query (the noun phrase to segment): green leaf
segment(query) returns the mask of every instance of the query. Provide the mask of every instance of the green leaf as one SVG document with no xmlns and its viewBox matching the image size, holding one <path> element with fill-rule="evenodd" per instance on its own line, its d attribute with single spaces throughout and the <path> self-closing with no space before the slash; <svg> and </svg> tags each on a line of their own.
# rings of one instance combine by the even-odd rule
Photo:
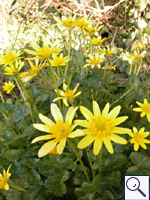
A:
<svg viewBox="0 0 150 200">
<path fill-rule="evenodd" d="M 108 190 L 107 191 L 106 189 L 105 194 L 109 199 L 113 199 L 114 200 L 115 199 L 113 194 Z"/>
<path fill-rule="evenodd" d="M 27 190 L 27 198 L 25 199 L 34 200 L 43 200 L 43 192 L 46 188 L 44 186 L 37 184 L 30 184 Z"/>
<path fill-rule="evenodd" d="M 121 166 L 125 163 L 127 159 L 125 155 L 121 153 L 116 153 L 112 154 L 109 154 L 107 158 L 104 162 L 103 165 L 105 166 L 102 166 L 102 170 L 105 171 L 112 170 L 117 168 Z"/>
<path fill-rule="evenodd" d="M 64 195 L 64 193 L 65 195 L 67 191 L 66 186 L 63 182 L 69 179 L 69 173 L 66 169 L 65 171 L 63 171 L 55 175 L 51 176 L 50 176 L 45 180 L 44 184 L 47 188 L 51 190 L 55 196 L 59 196 L 60 197 Z"/>
<path fill-rule="evenodd" d="M 81 187 L 84 192 L 87 193 L 92 194 L 96 192 L 98 190 L 100 181 L 100 175 L 99 174 L 95 176 L 91 184 L 86 182 L 83 182 Z"/>
<path fill-rule="evenodd" d="M 2 156 L 0 158 L 1 161 L 3 162 L 7 161 L 11 163 L 15 162 L 19 160 L 23 153 L 23 151 L 21 150 L 13 149 L 11 150 L 6 151 L 3 155 L 2 153 Z"/>
<path fill-rule="evenodd" d="M 62 160 L 61 160 L 59 155 L 55 155 L 53 156 L 47 155 L 49 156 L 45 156 L 39 163 L 39 167 L 38 169 L 41 174 L 45 176 L 49 176 L 54 174 L 58 171 L 59 172 L 63 171 L 63 170 L 68 168 L 69 164 L 72 163 L 72 159 L 68 157 L 67 157 Z"/>
<path fill-rule="evenodd" d="M 1 101 L 0 105 L 0 109 L 4 112 L 11 110 L 13 110 L 14 109 L 14 105 L 6 103 L 2 103 Z"/>
<path fill-rule="evenodd" d="M 21 158 L 21 163 L 26 166 L 30 168 L 37 168 L 40 160 L 39 158 L 34 158 L 26 157 L 22 159 Z"/>
<path fill-rule="evenodd" d="M 94 76 L 87 76 L 87 77 L 83 79 L 80 81 L 79 81 L 81 85 L 88 87 L 86 88 L 91 88 L 95 90 L 95 91 L 98 90 L 99 84 L 99 78 Z"/>
<path fill-rule="evenodd" d="M 131 74 L 128 78 L 125 84 L 126 84 L 126 88 L 129 89 L 131 89 L 133 86 L 136 90 L 140 84 L 140 80 L 139 77 L 134 74 Z"/>
<path fill-rule="evenodd" d="M 19 174 L 20 177 L 26 179 L 28 182 L 33 183 L 37 183 L 42 184 L 42 180 L 40 175 L 36 170 L 28 168 L 23 166 L 21 169 L 20 173 Z"/>
<path fill-rule="evenodd" d="M 150 170 L 150 157 L 148 157 L 138 152 L 133 152 L 130 154 L 130 158 L 133 164 L 138 166 L 139 167 Z"/>
<path fill-rule="evenodd" d="M 25 103 L 23 106 L 19 107 L 16 111 L 13 121 L 16 122 L 17 122 L 22 119 L 26 116 L 29 115 L 30 111 L 29 112 L 29 108 Z"/>
</svg>

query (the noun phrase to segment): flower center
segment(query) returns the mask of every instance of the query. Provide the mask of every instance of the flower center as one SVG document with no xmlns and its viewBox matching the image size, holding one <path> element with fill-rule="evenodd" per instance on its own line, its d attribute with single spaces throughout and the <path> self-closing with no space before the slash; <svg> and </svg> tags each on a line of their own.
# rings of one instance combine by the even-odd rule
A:
<svg viewBox="0 0 150 200">
<path fill-rule="evenodd" d="M 137 143 L 139 143 L 143 142 L 144 137 L 143 136 L 143 135 L 139 133 L 135 133 L 134 138 Z"/>
<path fill-rule="evenodd" d="M 94 59 L 90 60 L 90 64 L 92 65 L 96 65 L 100 64 L 101 60 L 100 59 L 92 58 Z"/>
<path fill-rule="evenodd" d="M 107 51 L 107 55 L 111 56 L 110 55 L 114 54 L 114 52 L 110 50 Z"/>
<path fill-rule="evenodd" d="M 145 104 L 145 106 L 144 104 L 142 108 L 145 113 L 150 113 L 150 104 Z"/>
<path fill-rule="evenodd" d="M 65 96 L 68 98 L 73 98 L 74 94 L 74 91 L 72 90 L 67 90 L 69 91 L 65 92 Z"/>
<path fill-rule="evenodd" d="M 102 116 L 98 117 L 94 117 L 96 118 L 92 119 L 90 126 L 90 130 L 92 135 L 95 136 L 100 137 L 98 138 L 106 137 L 110 135 L 111 135 L 113 127 L 112 126 L 110 120 Z"/>
<path fill-rule="evenodd" d="M 54 61 L 55 65 L 58 66 L 65 64 L 65 63 L 63 58 L 57 57 Z"/>
<path fill-rule="evenodd" d="M 135 55 L 133 56 L 134 60 L 139 60 L 143 57 L 140 55 Z"/>
<path fill-rule="evenodd" d="M 40 56 L 47 58 L 51 57 L 51 56 L 53 52 L 54 51 L 47 46 L 44 46 L 37 51 L 37 55 Z"/>
<path fill-rule="evenodd" d="M 71 20 L 64 20 L 62 24 L 63 26 L 68 27 L 73 27 L 74 26 L 74 22 Z"/>
<path fill-rule="evenodd" d="M 51 131 L 52 133 L 56 138 L 56 139 L 60 140 L 62 138 L 67 137 L 67 136 L 72 130 L 72 129 L 69 122 L 64 122 L 61 120 L 59 120 L 55 123 L 57 124 L 55 124 L 51 127 Z"/>
</svg>

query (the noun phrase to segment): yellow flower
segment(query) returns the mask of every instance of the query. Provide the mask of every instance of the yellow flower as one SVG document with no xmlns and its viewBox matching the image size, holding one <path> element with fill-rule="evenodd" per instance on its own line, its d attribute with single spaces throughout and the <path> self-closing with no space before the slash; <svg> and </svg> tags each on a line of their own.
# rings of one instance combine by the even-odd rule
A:
<svg viewBox="0 0 150 200">
<path fill-rule="evenodd" d="M 99 49 L 100 53 L 101 53 L 108 56 L 113 56 L 111 55 L 116 54 L 116 51 L 112 48 L 111 50 L 108 46 L 107 48 L 101 49 Z"/>
<path fill-rule="evenodd" d="M 73 98 L 74 98 L 80 95 L 81 93 L 81 91 L 80 91 L 76 93 L 77 87 L 78 89 L 79 84 L 77 84 L 77 86 L 73 89 L 75 90 L 67 90 L 67 85 L 65 84 L 63 84 L 63 87 L 64 91 L 60 90 L 59 91 L 59 92 L 62 97 L 58 97 L 53 100 L 53 102 L 54 102 L 60 99 L 63 99 L 63 103 L 67 106 L 69 106 L 68 102 L 66 101 L 69 100 L 72 104 L 73 102 Z"/>
<path fill-rule="evenodd" d="M 116 66 L 118 65 L 112 66 L 114 65 L 108 65 L 106 69 L 111 70 L 116 70 Z M 105 67 L 101 68 L 104 69 L 105 69 Z"/>
<path fill-rule="evenodd" d="M 144 99 L 144 104 L 141 103 L 137 101 L 135 102 L 141 107 L 135 108 L 133 110 L 138 112 L 142 112 L 140 116 L 143 117 L 146 115 L 147 115 L 147 118 L 150 123 L 150 105 L 147 100 L 148 99 Z"/>
<path fill-rule="evenodd" d="M 30 58 L 26 58 L 27 60 L 42 59 L 42 60 L 47 58 L 51 58 L 54 49 L 49 47 L 47 43 L 46 44 L 45 42 L 43 47 L 41 47 L 37 44 L 33 42 L 30 43 L 32 47 L 35 51 L 27 49 L 24 49 L 24 51 L 28 53 L 36 56 L 37 57 Z"/>
<path fill-rule="evenodd" d="M 125 144 L 128 142 L 124 139 L 116 134 L 122 134 L 130 132 L 130 129 L 127 128 L 117 127 L 116 126 L 125 121 L 128 117 L 124 116 L 116 118 L 120 111 L 121 107 L 122 106 L 119 106 L 115 107 L 109 114 L 109 107 L 110 107 L 109 103 L 106 104 L 102 112 L 101 114 L 101 112 L 98 104 L 94 101 L 93 102 L 93 110 L 94 114 L 91 113 L 86 107 L 80 106 L 80 109 L 86 120 L 76 120 L 75 123 L 86 128 L 85 130 L 84 128 L 84 135 L 86 135 L 78 144 L 78 149 L 83 149 L 90 145 L 93 141 L 94 142 L 93 153 L 97 156 L 102 147 L 102 143 L 104 143 L 108 151 L 112 154 L 113 152 L 113 147 L 111 143 L 111 141 L 121 144 Z"/>
<path fill-rule="evenodd" d="M 35 60 L 35 65 L 30 61 L 28 61 L 31 67 L 28 71 L 27 69 L 27 72 L 23 72 L 19 74 L 23 81 L 25 82 L 30 81 L 33 77 L 37 75 L 41 69 L 47 66 L 47 64 L 45 63 L 42 64 L 41 62 L 39 65 L 39 60 Z"/>
<path fill-rule="evenodd" d="M 95 56 L 94 56 L 90 54 L 89 57 L 91 59 L 87 59 L 86 62 L 89 64 L 85 64 L 83 68 L 88 67 L 86 66 L 91 66 L 93 69 L 95 65 L 96 66 L 99 68 L 101 67 L 100 63 L 103 61 L 101 57 L 100 59 L 100 55 L 99 57 L 98 53 L 96 53 Z"/>
<path fill-rule="evenodd" d="M 68 29 L 73 29 L 75 26 L 75 20 L 76 16 L 75 14 L 73 18 L 70 14 L 68 18 L 64 16 L 62 16 L 62 20 L 58 19 L 60 18 L 54 17 L 54 18 L 58 23 L 56 24 L 63 26 Z"/>
<path fill-rule="evenodd" d="M 145 45 L 143 42 L 137 40 L 133 42 L 132 45 L 131 49 L 132 51 L 138 49 L 145 49 L 146 46 Z"/>
<path fill-rule="evenodd" d="M 13 83 L 14 82 L 9 81 L 8 83 L 6 82 L 4 82 L 4 86 L 3 87 L 2 85 L 4 92 L 5 90 L 8 95 L 15 86 Z"/>
<path fill-rule="evenodd" d="M 144 132 L 145 128 L 144 127 L 139 130 L 141 131 L 138 131 L 136 127 L 133 127 L 133 132 L 129 132 L 129 134 L 132 138 L 130 141 L 130 143 L 134 143 L 134 150 L 137 151 L 138 151 L 140 145 L 143 149 L 147 149 L 147 146 L 143 143 L 150 143 L 150 141 L 146 139 L 145 139 L 149 134 L 149 132 Z"/>
<path fill-rule="evenodd" d="M 88 26 L 90 27 L 84 27 L 84 29 L 83 30 L 87 33 L 92 36 L 93 35 L 100 30 L 103 26 L 102 26 L 98 28 L 98 24 L 96 27 Z"/>
<path fill-rule="evenodd" d="M 66 61 L 67 63 L 70 59 L 68 56 L 64 57 L 63 58 L 63 53 L 61 54 L 59 55 L 61 56 L 53 55 L 53 59 L 55 59 L 50 61 L 52 66 L 62 66 L 66 65 Z"/>
<path fill-rule="evenodd" d="M 10 64 L 10 66 L 9 67 L 5 67 L 5 71 L 7 71 L 3 74 L 8 75 L 14 75 L 16 72 L 17 69 L 17 72 L 21 72 L 20 71 L 24 65 L 24 62 L 18 61 L 17 60 L 14 67 L 14 64 Z"/>
<path fill-rule="evenodd" d="M 22 53 L 20 51 L 16 52 L 15 51 L 12 53 L 8 53 L 4 55 L 0 55 L 0 65 L 3 64 L 4 64 L 4 68 L 6 65 L 9 65 L 21 58 L 20 56 Z"/>
<path fill-rule="evenodd" d="M 100 35 L 98 38 L 93 38 L 92 40 L 92 44 L 96 46 L 100 45 L 100 44 L 106 40 L 107 38 L 102 39 Z"/>
<path fill-rule="evenodd" d="M 51 140 L 51 141 L 46 142 L 40 149 L 37 156 L 42 157 L 46 155 L 57 145 L 57 150 L 58 154 L 62 154 L 66 144 L 67 137 L 72 138 L 74 138 L 83 135 L 83 131 L 78 129 L 74 131 L 73 130 L 76 126 L 76 124 L 72 124 L 73 118 L 78 107 L 74 108 L 75 107 L 70 107 L 67 112 L 66 117 L 64 122 L 63 117 L 59 109 L 56 104 L 52 103 L 51 106 L 51 113 L 56 123 L 55 123 L 51 120 L 45 116 L 41 114 L 39 114 L 39 117 L 44 124 L 33 124 L 34 127 L 39 130 L 42 131 L 47 132 L 52 134 L 44 135 L 40 136 L 35 138 L 32 142 L 33 143 L 43 140 Z"/>
<path fill-rule="evenodd" d="M 140 54 L 139 54 L 135 51 L 134 50 L 134 54 L 132 54 L 128 52 L 127 51 L 124 55 L 123 53 L 121 57 L 124 59 L 122 60 L 126 60 L 130 63 L 128 64 L 131 64 L 142 59 L 147 55 L 146 52 L 147 51 L 144 51 Z"/>
<path fill-rule="evenodd" d="M 82 28 L 87 27 L 89 23 L 91 23 L 90 19 L 89 21 L 87 21 L 87 17 L 85 16 L 81 16 L 75 21 L 75 25 L 80 28 Z"/>
<path fill-rule="evenodd" d="M 11 173 L 9 173 L 9 168 L 10 170 L 11 165 L 10 165 L 7 170 L 7 173 L 3 168 L 3 176 L 0 172 L 0 189 L 10 190 L 9 189 L 9 187 L 8 182 L 9 178 L 11 175 Z"/>
</svg>

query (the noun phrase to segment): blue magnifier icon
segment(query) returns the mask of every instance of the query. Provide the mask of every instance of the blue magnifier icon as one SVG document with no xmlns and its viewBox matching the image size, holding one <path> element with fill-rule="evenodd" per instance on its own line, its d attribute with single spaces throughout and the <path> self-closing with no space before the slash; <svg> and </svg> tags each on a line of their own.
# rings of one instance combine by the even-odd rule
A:
<svg viewBox="0 0 150 200">
<path fill-rule="evenodd" d="M 130 191 L 134 191 L 138 190 L 145 198 L 147 196 L 139 189 L 140 185 L 140 181 L 135 177 L 130 177 L 126 182 L 126 186 Z"/>
</svg>

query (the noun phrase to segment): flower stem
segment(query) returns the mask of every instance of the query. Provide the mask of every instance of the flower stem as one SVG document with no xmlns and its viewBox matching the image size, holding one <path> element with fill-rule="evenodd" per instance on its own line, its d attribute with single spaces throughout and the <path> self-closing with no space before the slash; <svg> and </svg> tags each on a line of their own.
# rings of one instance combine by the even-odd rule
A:
<svg viewBox="0 0 150 200">
<path fill-rule="evenodd" d="M 19 100 L 18 97 L 13 90 L 11 91 L 12 93 L 15 97 L 20 106 L 22 105 Z"/>
<path fill-rule="evenodd" d="M 70 59 L 71 49 L 71 39 L 72 41 L 71 34 L 71 30 L 69 28 L 68 32 L 69 30 L 69 45 L 68 56 Z M 69 62 L 67 62 L 65 70 L 65 77 L 67 74 Z"/>
<path fill-rule="evenodd" d="M 68 81 L 63 71 L 61 66 L 59 66 L 60 70 L 61 73 L 65 81 L 63 82 L 67 81 L 65 82 L 68 83 Z"/>
<path fill-rule="evenodd" d="M 115 101 L 110 105 L 110 107 L 121 99 L 134 89 L 134 87 L 131 88 L 125 93 Z"/>
<path fill-rule="evenodd" d="M 59 97 L 60 96 L 59 91 L 59 90 L 56 78 L 54 72 L 54 71 L 48 58 L 47 57 L 47 61 L 49 65 L 49 68 L 51 72 L 53 81 L 55 84 L 57 92 L 57 97 Z M 61 109 L 61 104 L 60 100 L 58 100 L 59 104 L 59 108 Z"/>
<path fill-rule="evenodd" d="M 101 176 L 101 170 L 100 169 L 102 157 L 102 148 L 101 148 L 98 161 L 98 171 Z"/>
<path fill-rule="evenodd" d="M 86 57 L 87 55 L 85 42 L 85 36 L 83 30 L 83 28 L 81 28 L 82 35 L 84 44 L 84 53 Z"/>
<path fill-rule="evenodd" d="M 8 184 L 13 187 L 14 187 L 23 191 L 26 192 L 26 190 L 18 186 L 11 183 Z"/>
<path fill-rule="evenodd" d="M 0 96 L 2 100 L 3 103 L 5 103 L 5 101 L 3 97 L 3 95 L 0 89 Z"/>
<path fill-rule="evenodd" d="M 86 177 L 88 182 L 91 183 L 90 179 L 88 175 L 84 165 L 77 151 L 71 141 L 67 138 L 67 141 L 73 150 L 77 157 L 80 163 L 84 173 Z"/>
<path fill-rule="evenodd" d="M 54 86 L 47 81 L 42 75 L 43 74 L 38 73 L 38 74 L 40 77 L 40 79 L 41 77 L 43 81 L 49 85 L 55 90 Z"/>
<path fill-rule="evenodd" d="M 95 172 L 92 165 L 91 161 L 89 159 L 89 155 L 87 151 L 88 160 L 92 171 L 93 179 L 95 176 Z"/>
<path fill-rule="evenodd" d="M 136 76 L 138 76 L 139 71 L 141 67 L 142 61 L 141 59 L 139 66 L 137 70 Z"/>
<path fill-rule="evenodd" d="M 17 134 L 10 124 L 7 118 L 7 117 L 4 112 L 0 109 L 0 111 L 2 114 L 7 124 L 10 129 L 14 134 L 16 137 L 17 135 Z"/>
<path fill-rule="evenodd" d="M 92 36 L 90 36 L 90 53 L 91 55 L 93 51 L 92 46 Z"/>
<path fill-rule="evenodd" d="M 106 54 L 105 62 L 104 73 L 103 77 L 103 81 L 105 81 L 105 78 L 107 66 L 108 64 L 107 56 Z"/>
</svg>

